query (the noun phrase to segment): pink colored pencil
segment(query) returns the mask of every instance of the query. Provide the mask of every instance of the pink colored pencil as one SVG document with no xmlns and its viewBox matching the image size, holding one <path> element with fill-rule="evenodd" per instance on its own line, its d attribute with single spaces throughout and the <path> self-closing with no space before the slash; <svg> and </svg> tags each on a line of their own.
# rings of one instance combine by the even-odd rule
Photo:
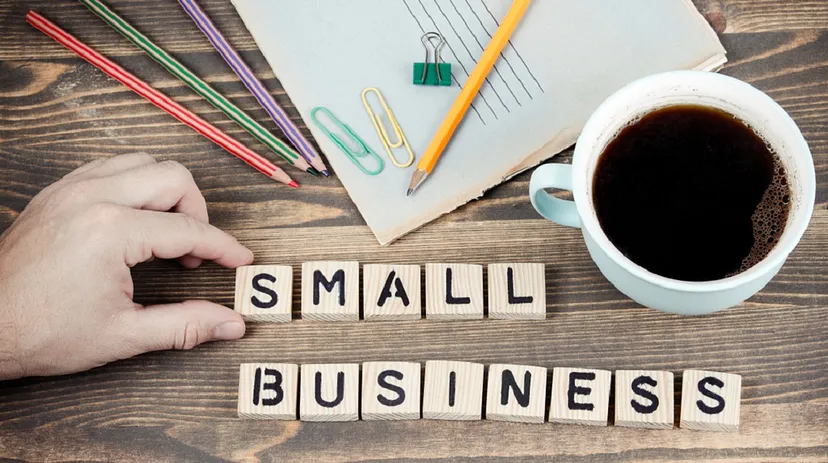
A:
<svg viewBox="0 0 828 463">
<path fill-rule="evenodd" d="M 78 55 L 107 74 L 163 110 L 245 162 L 258 171 L 275 180 L 295 188 L 299 187 L 298 183 L 293 180 L 280 168 L 188 110 L 176 102 L 139 79 L 36 12 L 30 11 L 26 17 L 28 23 Z"/>
</svg>

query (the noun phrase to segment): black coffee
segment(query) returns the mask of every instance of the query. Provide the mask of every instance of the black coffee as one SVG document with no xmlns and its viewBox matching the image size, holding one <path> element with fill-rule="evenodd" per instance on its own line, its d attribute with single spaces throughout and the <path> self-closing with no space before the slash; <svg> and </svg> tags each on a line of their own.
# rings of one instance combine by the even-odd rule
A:
<svg viewBox="0 0 828 463">
<path fill-rule="evenodd" d="M 653 273 L 669 278 L 690 281 L 711 281 L 737 274 L 760 262 L 773 248 L 781 236 L 790 211 L 791 194 L 786 172 L 779 158 L 749 126 L 726 112 L 701 106 L 683 105 L 656 110 L 623 129 L 606 148 L 598 162 L 593 185 L 593 200 L 599 222 L 611 242 L 629 259 Z"/>
</svg>

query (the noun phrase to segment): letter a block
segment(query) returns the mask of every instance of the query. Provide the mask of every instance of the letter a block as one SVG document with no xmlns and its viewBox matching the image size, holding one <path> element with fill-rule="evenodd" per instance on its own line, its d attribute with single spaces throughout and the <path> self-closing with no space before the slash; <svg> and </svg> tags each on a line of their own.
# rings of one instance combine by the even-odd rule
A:
<svg viewBox="0 0 828 463">
<path fill-rule="evenodd" d="M 238 399 L 238 417 L 247 419 L 296 420 L 297 402 L 298 366 L 294 364 L 258 364 L 250 363 L 240 365 L 240 375 Z"/>
<path fill-rule="evenodd" d="M 611 371 L 569 368 L 553 368 L 553 374 L 549 421 L 555 423 L 577 424 L 599 426 L 608 426 L 609 399 L 612 375 Z"/>
<path fill-rule="evenodd" d="M 483 273 L 482 266 L 469 264 L 426 264 L 426 317 L 432 319 L 451 320 L 474 319 L 482 319 L 484 315 L 483 290 Z"/>
<path fill-rule="evenodd" d="M 615 372 L 615 426 L 657 429 L 672 429 L 674 425 L 674 373 L 662 371 L 620 370 Z"/>
<path fill-rule="evenodd" d="M 300 419 L 304 421 L 319 421 L 323 422 L 344 421 L 355 421 L 359 419 L 358 403 L 359 399 L 359 364 L 310 364 L 301 366 Z"/>
<path fill-rule="evenodd" d="M 733 432 L 740 428 L 741 375 L 695 370 L 685 370 L 682 376 L 682 392 L 680 428 L 708 431 L 716 431 Z"/>
<path fill-rule="evenodd" d="M 438 420 L 480 420 L 482 415 L 482 396 L 484 377 L 484 368 L 482 364 L 452 361 L 427 361 L 425 368 L 425 382 L 423 398 L 423 418 Z"/>
<path fill-rule="evenodd" d="M 327 261 L 325 262 L 305 262 L 302 267 L 302 319 L 320 321 L 359 321 L 359 262 L 337 262 Z"/>
<path fill-rule="evenodd" d="M 489 319 L 524 319 L 543 320 L 546 316 L 545 264 L 524 263 L 522 264 L 489 264 L 488 269 L 488 291 Z"/>
<path fill-rule="evenodd" d="M 417 363 L 395 362 L 367 362 L 362 365 L 362 420 L 415 420 L 420 419 L 421 394 L 421 365 Z"/>
<path fill-rule="evenodd" d="M 547 369 L 542 367 L 509 365 L 490 365 L 489 370 L 486 407 L 486 420 L 521 422 L 543 424 L 544 420 L 546 397 Z"/>
<path fill-rule="evenodd" d="M 285 323 L 291 321 L 292 296 L 292 267 L 288 266 L 262 265 L 244 266 L 237 268 L 236 273 L 235 300 L 234 307 L 247 321 L 256 322 Z"/>
<path fill-rule="evenodd" d="M 365 320 L 413 320 L 420 319 L 422 311 L 421 298 L 421 270 L 419 265 L 382 265 L 372 264 L 363 266 L 363 311 Z"/>
</svg>

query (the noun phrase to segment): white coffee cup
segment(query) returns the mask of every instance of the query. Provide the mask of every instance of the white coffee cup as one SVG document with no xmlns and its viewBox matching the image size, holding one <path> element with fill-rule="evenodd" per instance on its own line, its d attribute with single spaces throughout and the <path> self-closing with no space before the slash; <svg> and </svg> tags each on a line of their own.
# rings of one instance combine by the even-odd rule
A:
<svg viewBox="0 0 828 463">
<path fill-rule="evenodd" d="M 581 228 L 590 255 L 605 277 L 623 293 L 642 305 L 668 312 L 693 315 L 709 313 L 736 305 L 757 293 L 775 276 L 803 235 L 812 215 L 815 199 L 815 176 L 813 160 L 808 146 L 798 127 L 786 112 L 767 95 L 745 82 L 719 74 L 693 71 L 676 71 L 645 77 L 628 85 L 607 99 L 588 120 L 577 142 L 572 164 L 548 164 L 540 167 L 531 175 L 530 198 L 533 205 L 542 216 L 561 225 Z M 717 108 L 737 116 L 761 135 L 778 154 L 786 169 L 792 192 L 791 211 L 784 231 L 777 245 L 762 261 L 745 271 L 734 276 L 710 282 L 694 282 L 671 279 L 650 272 L 625 257 L 609 240 L 601 228 L 593 206 L 592 182 L 597 162 L 604 149 L 620 130 L 639 117 L 660 108 L 681 104 L 692 104 Z M 547 194 L 546 188 L 570 189 L 575 201 L 563 200 Z"/>
</svg>

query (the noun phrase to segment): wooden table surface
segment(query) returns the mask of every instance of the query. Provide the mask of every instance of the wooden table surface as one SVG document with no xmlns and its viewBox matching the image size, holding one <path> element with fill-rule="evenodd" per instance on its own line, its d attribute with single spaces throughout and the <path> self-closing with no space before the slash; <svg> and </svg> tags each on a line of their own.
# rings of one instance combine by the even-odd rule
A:
<svg viewBox="0 0 828 463">
<path fill-rule="evenodd" d="M 546 321 L 320 323 L 250 326 L 244 340 L 203 346 L 192 351 L 149 354 L 72 376 L 0 382 L 0 458 L 27 460 L 224 461 L 455 459 L 514 457 L 543 461 L 680 460 L 828 461 L 828 83 L 828 3 L 824 0 L 747 0 L 697 1 L 719 30 L 730 59 L 723 72 L 754 84 L 780 102 L 799 124 L 813 150 L 818 181 L 817 206 L 809 231 L 780 273 L 765 290 L 741 306 L 711 316 L 683 318 L 640 307 L 614 289 L 591 262 L 578 231 L 541 221 L 527 201 L 528 173 L 517 178 L 389 247 L 379 247 L 337 179 L 317 179 L 297 174 L 304 187 L 296 192 L 264 178 L 24 23 L 26 10 L 35 9 L 262 154 L 267 150 L 76 2 L 4 0 L 0 3 L 0 230 L 7 228 L 36 192 L 85 162 L 119 153 L 146 151 L 161 159 L 175 159 L 190 168 L 207 199 L 212 221 L 254 250 L 258 262 L 297 265 L 304 261 L 329 258 L 398 263 L 527 261 L 547 263 L 548 305 Z M 291 363 L 396 360 L 424 362 L 429 359 L 617 369 L 642 368 L 674 371 L 697 368 L 742 374 L 742 431 L 732 434 L 550 425 L 527 425 L 486 422 L 366 422 L 330 424 L 239 421 L 236 417 L 238 366 L 241 362 L 274 361 Z M 111 2 L 114 9 L 270 128 L 273 124 L 174 0 L 123 0 Z M 190 272 L 169 263 L 154 263 L 134 269 L 138 301 L 149 303 L 204 297 L 232 306 L 235 272 L 212 265 Z M 228 1 L 213 0 L 200 2 L 284 105 L 290 103 Z M 569 162 L 570 151 L 555 162 Z"/>
</svg>

